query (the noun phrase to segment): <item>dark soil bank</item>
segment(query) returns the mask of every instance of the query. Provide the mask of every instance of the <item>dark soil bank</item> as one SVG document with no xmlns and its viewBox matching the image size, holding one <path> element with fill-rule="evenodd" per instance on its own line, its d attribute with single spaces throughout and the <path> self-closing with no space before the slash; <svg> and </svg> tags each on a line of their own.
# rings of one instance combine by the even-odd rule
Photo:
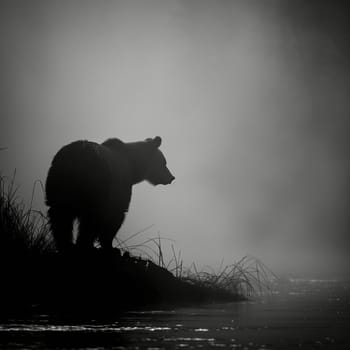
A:
<svg viewBox="0 0 350 350">
<path fill-rule="evenodd" d="M 0 307 L 4 311 L 16 311 L 21 312 L 32 309 L 59 312 L 88 313 L 107 313 L 148 306 L 211 302 L 239 300 L 238 296 L 222 289 L 215 289 L 192 284 L 174 277 L 172 273 L 150 261 L 132 257 L 126 252 L 123 256 L 117 248 L 107 252 L 100 249 L 93 249 L 85 252 L 74 250 L 66 254 L 50 253 L 35 255 L 27 252 L 23 255 L 2 256 L 2 282 Z"/>
</svg>

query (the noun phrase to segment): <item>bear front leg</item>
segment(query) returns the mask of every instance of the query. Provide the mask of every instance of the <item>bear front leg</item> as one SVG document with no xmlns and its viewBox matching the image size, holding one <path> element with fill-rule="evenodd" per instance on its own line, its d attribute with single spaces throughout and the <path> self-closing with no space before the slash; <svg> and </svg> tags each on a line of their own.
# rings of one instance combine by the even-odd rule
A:
<svg viewBox="0 0 350 350">
<path fill-rule="evenodd" d="M 125 215 L 126 214 L 122 213 L 113 218 L 113 223 L 109 223 L 104 225 L 100 233 L 98 238 L 102 248 L 105 249 L 112 249 L 113 247 L 113 242 L 114 238 L 119 230 L 125 218 Z"/>
</svg>

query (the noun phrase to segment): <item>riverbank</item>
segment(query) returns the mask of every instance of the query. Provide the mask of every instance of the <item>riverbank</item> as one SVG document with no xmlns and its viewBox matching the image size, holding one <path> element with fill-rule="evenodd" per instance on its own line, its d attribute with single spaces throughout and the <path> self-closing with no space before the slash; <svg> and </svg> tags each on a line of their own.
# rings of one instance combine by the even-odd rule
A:
<svg viewBox="0 0 350 350">
<path fill-rule="evenodd" d="M 243 300 L 242 290 L 252 290 L 250 279 L 244 274 L 243 259 L 236 265 L 229 266 L 217 274 L 185 271 L 181 262 L 176 259 L 175 275 L 165 267 L 160 244 L 158 242 L 159 256 L 154 259 L 132 256 L 124 244 L 123 249 L 117 248 L 107 251 L 97 248 L 85 250 L 74 248 L 64 254 L 56 252 L 47 220 L 44 214 L 26 208 L 16 195 L 17 190 L 13 180 L 6 184 L 4 178 L 0 176 L 0 259 L 1 273 L 0 308 L 2 312 L 24 312 L 32 309 L 57 312 L 94 313 L 105 313 L 157 305 L 167 305 L 195 303 L 206 303 Z M 159 266 L 155 261 L 162 262 Z"/>
<path fill-rule="evenodd" d="M 118 248 L 106 253 L 101 249 L 94 249 L 89 251 L 82 252 L 74 251 L 65 254 L 53 253 L 37 255 L 16 256 L 7 257 L 7 262 L 12 259 L 11 264 L 6 266 L 6 274 L 2 273 L 2 293 L 0 305 L 3 311 L 36 309 L 45 312 L 64 312 L 82 314 L 106 313 L 158 306 L 206 303 L 242 300 L 243 296 L 218 287 L 203 286 L 175 277 L 172 273 L 149 260 L 132 257 L 127 253 L 121 254 Z"/>
</svg>

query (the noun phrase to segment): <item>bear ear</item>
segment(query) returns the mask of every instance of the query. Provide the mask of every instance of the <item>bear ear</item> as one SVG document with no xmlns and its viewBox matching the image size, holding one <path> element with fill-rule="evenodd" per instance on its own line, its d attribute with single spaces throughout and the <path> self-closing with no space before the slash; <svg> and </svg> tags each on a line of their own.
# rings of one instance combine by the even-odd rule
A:
<svg viewBox="0 0 350 350">
<path fill-rule="evenodd" d="M 161 144 L 162 140 L 160 136 L 156 136 L 156 137 L 152 139 L 153 138 L 147 138 L 145 141 L 150 145 L 155 148 L 159 148 Z"/>
<path fill-rule="evenodd" d="M 156 147 L 157 148 L 159 148 L 161 144 L 162 140 L 160 136 L 156 136 L 153 140 L 154 144 Z"/>
</svg>

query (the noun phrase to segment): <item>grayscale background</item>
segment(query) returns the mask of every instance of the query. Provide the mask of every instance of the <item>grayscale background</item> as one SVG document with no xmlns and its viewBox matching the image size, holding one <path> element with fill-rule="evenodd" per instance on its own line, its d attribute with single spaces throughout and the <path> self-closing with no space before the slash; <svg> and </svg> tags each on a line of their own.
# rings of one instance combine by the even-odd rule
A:
<svg viewBox="0 0 350 350">
<path fill-rule="evenodd" d="M 222 259 L 227 265 L 249 253 L 259 258 L 277 273 L 311 277 L 350 276 L 350 223 L 349 219 L 350 193 L 350 95 L 349 13 L 346 1 L 227 0 L 59 1 L 0 1 L 0 97 L 0 148 L 1 174 L 11 177 L 15 169 L 19 196 L 29 205 L 34 182 L 39 179 L 44 181 L 51 159 L 61 146 L 79 138 L 100 142 L 110 137 L 118 137 L 125 141 L 135 141 L 160 135 L 163 139 L 162 149 L 176 178 L 175 184 L 153 188 L 146 183 L 135 186 L 128 217 L 119 234 L 123 238 L 151 225 L 143 237 L 159 235 L 175 240 L 175 249 L 180 250 L 185 263 L 218 267 Z M 45 211 L 42 191 L 36 190 L 33 206 Z"/>
</svg>

